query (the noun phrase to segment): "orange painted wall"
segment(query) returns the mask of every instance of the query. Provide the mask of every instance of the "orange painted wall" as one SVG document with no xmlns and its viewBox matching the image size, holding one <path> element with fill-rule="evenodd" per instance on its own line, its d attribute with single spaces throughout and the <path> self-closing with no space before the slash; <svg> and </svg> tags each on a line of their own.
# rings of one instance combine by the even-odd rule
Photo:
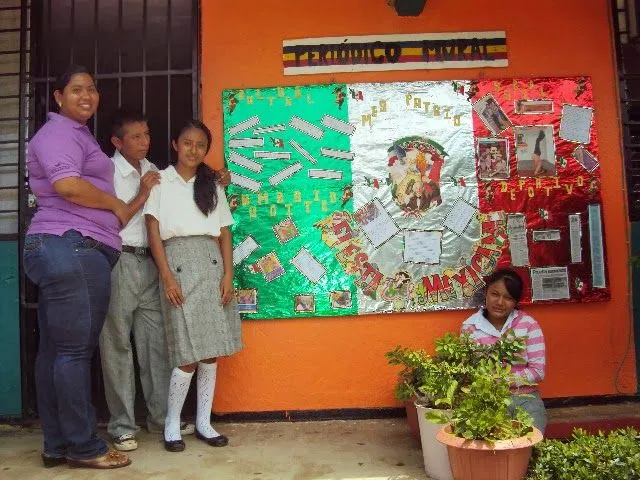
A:
<svg viewBox="0 0 640 480">
<path fill-rule="evenodd" d="M 592 77 L 599 137 L 605 226 L 612 300 L 605 303 L 578 305 L 549 305 L 526 308 L 543 326 L 548 348 L 548 373 L 542 388 L 543 397 L 559 397 L 632 393 L 636 391 L 633 343 L 627 279 L 627 231 L 614 64 L 608 5 L 610 0 L 537 0 L 534 7 L 510 0 L 429 0 L 420 18 L 399 18 L 385 0 L 262 1 L 252 0 L 202 0 L 202 101 L 205 121 L 215 132 L 215 143 L 210 162 L 221 165 L 222 89 L 229 88 L 344 82 L 414 81 L 428 79 L 462 79 L 531 76 L 588 75 Z M 386 364 L 383 354 L 397 344 L 430 348 L 433 339 L 448 331 L 457 331 L 468 311 L 291 320 L 249 321 L 243 322 L 244 350 L 221 363 L 214 411 L 218 413 L 283 410 L 380 407 L 397 406 L 392 394 L 396 372 Z M 282 40 L 309 37 L 486 30 L 506 30 L 509 50 L 509 68 L 308 75 L 285 78 L 281 60 Z"/>
</svg>

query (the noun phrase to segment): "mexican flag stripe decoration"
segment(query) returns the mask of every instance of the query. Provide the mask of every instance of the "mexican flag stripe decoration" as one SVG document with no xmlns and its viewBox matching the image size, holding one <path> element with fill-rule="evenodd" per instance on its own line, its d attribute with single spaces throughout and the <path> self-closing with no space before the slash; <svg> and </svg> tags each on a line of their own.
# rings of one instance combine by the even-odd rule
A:
<svg viewBox="0 0 640 480">
<path fill-rule="evenodd" d="M 248 318 L 278 318 L 315 315 L 330 316 L 408 310 L 469 307 L 473 297 L 457 294 L 447 279 L 446 270 L 459 274 L 465 260 L 470 260 L 481 233 L 477 218 L 478 200 L 470 103 L 464 93 L 464 82 L 423 82 L 419 83 L 345 84 L 230 90 L 223 92 L 225 157 L 232 172 L 232 183 L 227 193 L 234 216 L 234 258 L 239 308 Z"/>
<path fill-rule="evenodd" d="M 593 97 L 590 80 L 583 78 L 559 78 L 316 85 L 224 90 L 224 155 L 233 177 L 227 193 L 235 222 L 232 228 L 238 309 L 249 319 L 350 315 L 391 312 L 470 308 L 482 305 L 483 278 L 500 266 L 516 267 L 525 281 L 524 304 L 533 301 L 603 301 L 609 297 L 602 225 L 597 133 L 593 119 Z"/>
</svg>

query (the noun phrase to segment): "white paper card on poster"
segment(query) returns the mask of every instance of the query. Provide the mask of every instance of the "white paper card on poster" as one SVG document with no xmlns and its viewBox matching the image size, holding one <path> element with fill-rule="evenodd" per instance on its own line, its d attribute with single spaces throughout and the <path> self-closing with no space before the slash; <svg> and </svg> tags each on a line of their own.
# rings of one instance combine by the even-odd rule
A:
<svg viewBox="0 0 640 480">
<path fill-rule="evenodd" d="M 570 245 L 571 263 L 582 263 L 582 248 L 581 241 L 582 237 L 581 216 L 580 214 L 572 214 L 568 216 L 569 222 Z"/>
<path fill-rule="evenodd" d="M 429 231 L 407 230 L 404 233 L 404 252 L 403 254 L 405 262 L 430 264 L 440 264 L 441 249 L 442 231 Z"/>
<path fill-rule="evenodd" d="M 313 283 L 318 283 L 326 271 L 325 267 L 316 260 L 309 251 L 302 247 L 291 262 L 299 271 Z"/>
<path fill-rule="evenodd" d="M 532 301 L 541 301 L 559 299 L 570 299 L 569 292 L 568 272 L 567 267 L 548 267 L 544 268 L 531 268 L 531 274 L 532 296 Z"/>
<path fill-rule="evenodd" d="M 529 255 L 526 225 L 526 219 L 525 215 L 519 214 L 514 214 L 512 215 L 507 215 L 507 233 L 509 240 L 509 245 L 511 257 L 511 262 L 513 266 L 524 266 L 529 265 Z"/>
<path fill-rule="evenodd" d="M 590 140 L 590 132 L 593 115 L 593 109 L 568 104 L 563 106 L 559 134 L 560 138 L 571 142 L 583 144 L 588 144 Z"/>
<path fill-rule="evenodd" d="M 366 205 L 356 212 L 356 218 L 365 234 L 374 247 L 377 248 L 399 232 L 399 228 L 377 198 L 375 200 Z"/>
<path fill-rule="evenodd" d="M 448 213 L 446 217 L 443 225 L 459 236 L 464 232 L 472 218 L 477 213 L 477 209 L 465 201 L 461 198 L 458 198 Z"/>
<path fill-rule="evenodd" d="M 231 152 L 229 159 L 230 162 L 239 165 L 252 171 L 256 173 L 260 173 L 263 169 L 263 165 L 239 154 L 236 152 Z"/>
<path fill-rule="evenodd" d="M 598 204 L 592 204 L 588 206 L 589 233 L 591 252 L 592 276 L 592 286 L 595 288 L 606 288 L 606 283 L 604 257 L 604 251 L 602 233 L 601 206 Z"/>
<path fill-rule="evenodd" d="M 233 262 L 235 266 L 250 256 L 253 252 L 260 247 L 252 236 L 247 236 L 244 240 L 237 245 L 233 250 Z"/>
<path fill-rule="evenodd" d="M 260 191 L 261 187 L 261 183 L 260 182 L 242 175 L 238 174 L 234 172 L 231 172 L 231 183 L 238 186 L 249 189 L 250 190 L 256 192 Z"/>
</svg>

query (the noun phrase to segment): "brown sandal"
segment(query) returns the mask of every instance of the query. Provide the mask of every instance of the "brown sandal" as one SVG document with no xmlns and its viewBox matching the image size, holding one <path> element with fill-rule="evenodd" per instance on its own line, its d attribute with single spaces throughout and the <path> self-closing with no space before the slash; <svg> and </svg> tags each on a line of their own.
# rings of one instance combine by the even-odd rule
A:
<svg viewBox="0 0 640 480">
<path fill-rule="evenodd" d="M 77 468 L 111 469 L 124 467 L 131 464 L 131 460 L 127 455 L 115 450 L 110 450 L 104 455 L 91 459 L 75 459 L 67 458 L 68 467 Z"/>
</svg>

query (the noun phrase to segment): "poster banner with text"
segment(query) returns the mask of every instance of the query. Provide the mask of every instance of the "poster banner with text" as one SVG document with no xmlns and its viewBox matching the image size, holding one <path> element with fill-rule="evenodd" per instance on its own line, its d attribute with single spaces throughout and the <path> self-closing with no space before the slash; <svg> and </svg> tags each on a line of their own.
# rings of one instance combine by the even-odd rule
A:
<svg viewBox="0 0 640 480">
<path fill-rule="evenodd" d="M 600 190 L 599 166 L 591 84 L 587 78 L 543 78 L 535 79 L 346 84 L 226 90 L 223 94 L 225 155 L 233 178 L 227 193 L 234 216 L 234 257 L 239 308 L 247 318 L 275 318 L 472 308 L 482 304 L 483 277 L 502 265 L 518 269 L 526 284 L 524 302 L 597 302 L 609 298 Z"/>
<path fill-rule="evenodd" d="M 283 41 L 283 63 L 285 75 L 313 74 L 335 72 L 404 70 L 457 68 L 508 67 L 506 35 L 504 31 L 489 31 L 487 32 L 464 32 L 336 37 L 297 39 Z"/>
</svg>

